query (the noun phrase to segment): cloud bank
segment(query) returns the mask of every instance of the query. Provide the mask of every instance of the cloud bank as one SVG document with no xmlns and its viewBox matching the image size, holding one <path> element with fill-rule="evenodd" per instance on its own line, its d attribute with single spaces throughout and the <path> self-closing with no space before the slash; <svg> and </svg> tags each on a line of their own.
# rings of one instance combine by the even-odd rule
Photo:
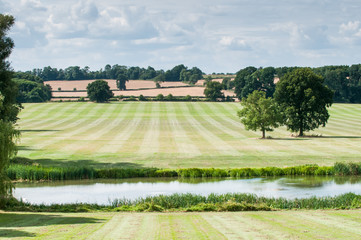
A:
<svg viewBox="0 0 361 240">
<path fill-rule="evenodd" d="M 361 5 L 349 0 L 334 1 L 330 0 L 299 0 L 293 1 L 277 0 L 226 0 L 172 1 L 160 0 L 148 1 L 144 0 L 102 1 L 83 0 L 79 1 L 69 0 L 57 1 L 35 0 L 0 0 L 0 13 L 13 15 L 17 20 L 9 35 L 15 40 L 16 46 L 10 59 L 15 70 L 29 70 L 46 66 L 64 68 L 71 65 L 88 66 L 94 70 L 102 68 L 107 64 L 116 64 L 146 67 L 150 65 L 158 69 L 167 69 L 182 63 L 188 66 L 197 66 L 206 72 L 235 72 L 247 66 L 315 66 L 360 63 L 360 58 L 356 53 L 361 51 Z"/>
</svg>

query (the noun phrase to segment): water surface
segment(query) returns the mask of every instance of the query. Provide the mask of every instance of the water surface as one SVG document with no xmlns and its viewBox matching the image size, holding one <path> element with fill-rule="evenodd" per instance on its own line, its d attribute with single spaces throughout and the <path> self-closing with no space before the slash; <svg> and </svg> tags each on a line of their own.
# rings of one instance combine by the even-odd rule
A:
<svg viewBox="0 0 361 240">
<path fill-rule="evenodd" d="M 25 201 L 37 204 L 51 204 L 56 203 L 60 204 L 69 203 L 89 203 L 108 204 L 115 199 L 122 199 L 124 198 L 132 200 L 143 197 L 161 195 L 170 195 L 176 193 L 189 193 L 207 196 L 211 193 L 219 194 L 232 193 L 251 193 L 259 196 L 272 197 L 283 197 L 288 199 L 301 198 L 307 198 L 313 196 L 321 197 L 338 195 L 350 192 L 361 194 L 361 177 L 304 177 L 253 178 L 249 179 L 201 179 L 153 178 L 130 179 L 116 180 L 98 180 L 63 181 L 51 182 L 27 183 L 17 183 L 14 195 L 18 199 L 22 198 Z"/>
</svg>

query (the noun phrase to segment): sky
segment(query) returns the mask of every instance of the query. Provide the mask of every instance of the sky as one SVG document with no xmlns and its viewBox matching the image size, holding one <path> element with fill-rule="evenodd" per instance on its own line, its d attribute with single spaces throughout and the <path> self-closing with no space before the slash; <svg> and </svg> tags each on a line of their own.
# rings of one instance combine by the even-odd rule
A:
<svg viewBox="0 0 361 240">
<path fill-rule="evenodd" d="M 191 67 L 196 66 L 206 73 L 218 72 L 233 73 L 248 66 L 262 67 L 301 66 L 317 67 L 327 65 L 349 65 L 361 63 L 361 2 L 357 0 L 181 0 L 104 0 L 100 1 L 86 0 L 0 0 L 0 13 L 13 15 L 17 20 L 8 35 L 15 41 L 15 47 L 9 60 L 15 71 L 24 71 L 49 66 L 59 68 L 65 68 L 71 66 L 89 66 L 91 70 L 98 70 L 108 64 L 112 65 L 116 64 L 128 66 L 152 67 L 167 70 L 179 64 Z"/>
</svg>

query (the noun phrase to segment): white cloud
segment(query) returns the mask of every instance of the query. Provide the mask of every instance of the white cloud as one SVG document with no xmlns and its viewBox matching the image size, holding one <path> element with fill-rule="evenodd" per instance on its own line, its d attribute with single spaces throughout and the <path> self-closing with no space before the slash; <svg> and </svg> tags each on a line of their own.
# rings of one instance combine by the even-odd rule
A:
<svg viewBox="0 0 361 240">
<path fill-rule="evenodd" d="M 355 52 L 361 51 L 361 20 L 359 16 L 361 5 L 348 0 L 333 1 L 329 0 L 286 1 L 268 0 L 188 0 L 178 1 L 156 0 L 152 1 L 136 0 L 111 1 L 77 0 L 48 1 L 44 0 L 0 0 L 0 10 L 15 15 L 16 25 L 12 28 L 10 36 L 14 39 L 16 47 L 11 58 L 14 69 L 28 70 L 54 64 L 58 67 L 72 64 L 83 66 L 88 65 L 95 68 L 104 67 L 105 63 L 144 66 L 150 65 L 160 68 L 170 68 L 176 64 L 183 63 L 188 66 L 200 66 L 205 72 L 234 72 L 248 65 L 260 66 L 340 64 L 349 64 L 361 61 Z"/>
<path fill-rule="evenodd" d="M 251 50 L 251 47 L 247 44 L 245 40 L 241 39 L 236 39 L 235 37 L 231 36 L 223 36 L 219 42 L 222 45 L 226 47 L 231 50 Z"/>
</svg>

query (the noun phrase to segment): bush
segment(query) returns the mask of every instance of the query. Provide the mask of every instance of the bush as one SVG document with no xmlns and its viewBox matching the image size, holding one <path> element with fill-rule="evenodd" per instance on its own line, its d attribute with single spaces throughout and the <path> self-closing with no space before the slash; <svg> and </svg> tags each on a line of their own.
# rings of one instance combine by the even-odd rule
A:
<svg viewBox="0 0 361 240">
<path fill-rule="evenodd" d="M 164 98 L 163 94 L 158 94 L 155 99 L 155 101 L 163 101 L 164 99 Z"/>
<path fill-rule="evenodd" d="M 146 98 L 141 94 L 138 99 L 140 100 L 138 101 L 147 101 L 147 98 Z"/>
<path fill-rule="evenodd" d="M 174 101 L 175 99 L 172 94 L 170 94 L 166 96 L 165 99 L 167 101 Z"/>
</svg>

